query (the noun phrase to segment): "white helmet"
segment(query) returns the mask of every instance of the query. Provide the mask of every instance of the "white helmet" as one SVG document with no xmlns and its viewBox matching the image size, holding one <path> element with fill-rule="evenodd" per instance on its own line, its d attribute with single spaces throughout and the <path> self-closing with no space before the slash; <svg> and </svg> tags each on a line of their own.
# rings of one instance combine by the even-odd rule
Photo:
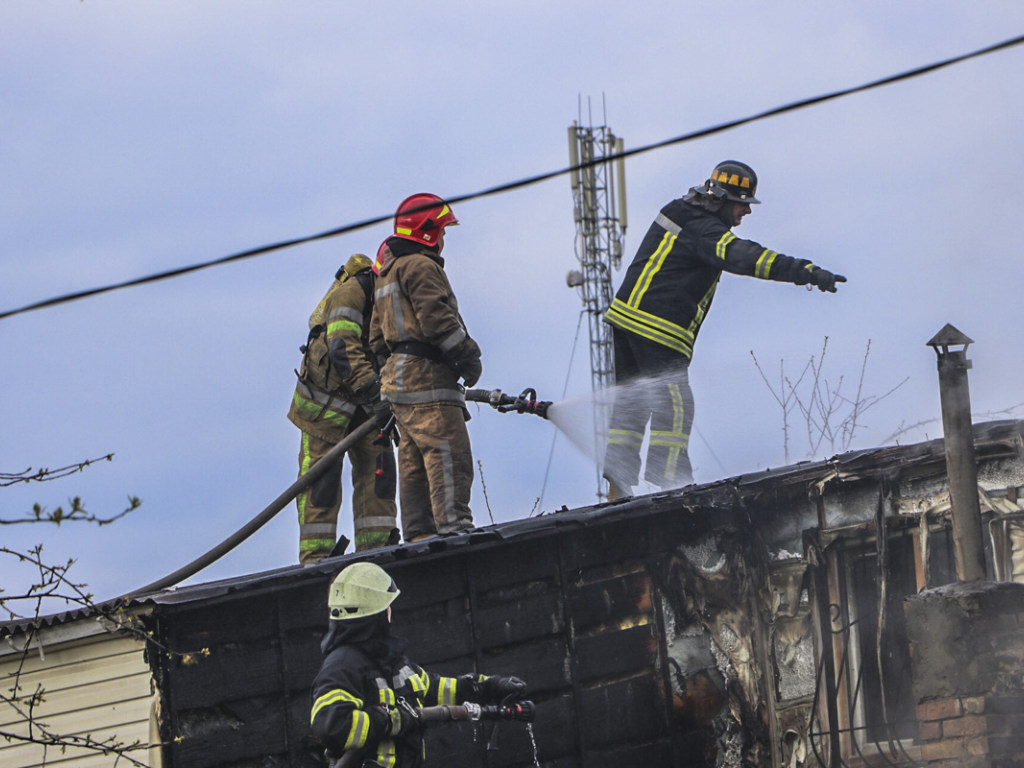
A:
<svg viewBox="0 0 1024 768">
<path fill-rule="evenodd" d="M 386 610 L 400 593 L 393 579 L 378 565 L 367 562 L 360 562 L 348 566 L 337 575 L 331 584 L 328 601 L 331 619 L 350 620 L 378 614 Z"/>
</svg>

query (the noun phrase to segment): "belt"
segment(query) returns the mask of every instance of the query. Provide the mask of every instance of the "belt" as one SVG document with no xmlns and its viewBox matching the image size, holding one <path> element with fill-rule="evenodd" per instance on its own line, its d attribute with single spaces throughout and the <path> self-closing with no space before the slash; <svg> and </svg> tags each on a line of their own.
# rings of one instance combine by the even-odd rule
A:
<svg viewBox="0 0 1024 768">
<path fill-rule="evenodd" d="M 395 353 L 409 354 L 425 358 L 440 363 L 447 363 L 444 353 L 437 347 L 429 343 L 418 341 L 403 341 L 395 344 L 391 351 Z"/>
</svg>

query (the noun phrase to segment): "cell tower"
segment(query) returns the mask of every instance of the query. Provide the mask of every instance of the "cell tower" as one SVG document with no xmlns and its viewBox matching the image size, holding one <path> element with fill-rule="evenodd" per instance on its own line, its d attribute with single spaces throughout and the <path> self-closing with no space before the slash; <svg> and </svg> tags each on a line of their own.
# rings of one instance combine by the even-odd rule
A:
<svg viewBox="0 0 1024 768">
<path fill-rule="evenodd" d="M 606 126 L 584 127 L 576 120 L 568 130 L 570 163 L 572 167 L 571 180 L 576 227 L 575 253 L 581 269 L 568 272 L 567 281 L 568 287 L 577 288 L 583 303 L 583 312 L 588 316 L 592 389 L 596 396 L 615 384 L 612 330 L 601 319 L 613 299 L 612 272 L 621 262 L 623 236 L 627 226 L 624 163 L 621 156 L 625 143 Z M 595 441 L 599 441 L 607 432 L 607 409 L 598 406 L 602 398 L 596 397 L 593 411 Z M 607 498 L 607 484 L 598 468 L 597 475 L 598 498 Z"/>
</svg>

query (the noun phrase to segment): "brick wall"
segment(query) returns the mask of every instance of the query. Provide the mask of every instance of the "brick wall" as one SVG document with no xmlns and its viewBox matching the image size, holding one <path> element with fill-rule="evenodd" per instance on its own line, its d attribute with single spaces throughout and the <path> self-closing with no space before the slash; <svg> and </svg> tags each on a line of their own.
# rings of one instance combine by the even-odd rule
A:
<svg viewBox="0 0 1024 768">
<path fill-rule="evenodd" d="M 980 582 L 972 584 L 950 585 L 908 598 L 906 608 L 913 663 L 914 693 L 917 701 L 918 737 L 921 763 L 929 768 L 1008 768 L 1024 765 L 1024 584 Z"/>
</svg>

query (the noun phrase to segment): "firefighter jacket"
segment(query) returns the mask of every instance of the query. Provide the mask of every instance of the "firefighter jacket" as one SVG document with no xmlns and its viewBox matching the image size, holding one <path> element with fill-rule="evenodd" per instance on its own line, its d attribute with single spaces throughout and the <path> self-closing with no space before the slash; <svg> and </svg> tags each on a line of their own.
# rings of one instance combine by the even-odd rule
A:
<svg viewBox="0 0 1024 768">
<path fill-rule="evenodd" d="M 373 760 L 384 768 L 411 768 L 422 765 L 423 753 L 422 739 L 418 728 L 410 728 L 395 739 L 391 736 L 378 704 L 392 709 L 402 697 L 412 708 L 460 704 L 475 697 L 479 687 L 471 676 L 457 678 L 441 676 L 424 670 L 402 654 L 404 642 L 388 634 L 389 625 L 384 613 L 360 619 L 341 621 L 331 619 L 329 631 L 320 644 L 325 657 L 312 687 L 311 727 L 313 735 L 334 759 L 351 750 L 363 750 L 365 760 Z"/>
<path fill-rule="evenodd" d="M 444 269 L 444 259 L 427 249 L 403 253 L 389 253 L 377 262 L 378 273 L 375 296 L 375 310 L 371 324 L 370 344 L 378 359 L 386 358 L 381 367 L 382 394 L 385 399 L 396 404 L 411 404 L 446 402 L 465 406 L 464 392 L 456 370 L 463 361 L 480 359 L 480 348 L 470 336 L 458 309 L 458 304 Z"/>
<path fill-rule="evenodd" d="M 308 339 L 302 350 L 304 354 L 288 417 L 300 429 L 330 442 L 336 442 L 348 432 L 351 418 L 359 406 L 369 404 L 372 389 L 378 378 L 374 358 L 368 346 L 369 325 L 373 307 L 373 276 L 370 259 L 361 254 L 354 254 L 335 276 L 335 280 L 310 317 Z"/>
<path fill-rule="evenodd" d="M 604 319 L 608 324 L 670 348 L 689 360 L 692 356 L 694 342 L 709 309 L 722 271 L 776 281 L 807 285 L 815 265 L 807 260 L 793 258 L 764 247 L 754 241 L 737 238 L 718 216 L 679 198 L 666 205 L 649 228 Z"/>
</svg>

